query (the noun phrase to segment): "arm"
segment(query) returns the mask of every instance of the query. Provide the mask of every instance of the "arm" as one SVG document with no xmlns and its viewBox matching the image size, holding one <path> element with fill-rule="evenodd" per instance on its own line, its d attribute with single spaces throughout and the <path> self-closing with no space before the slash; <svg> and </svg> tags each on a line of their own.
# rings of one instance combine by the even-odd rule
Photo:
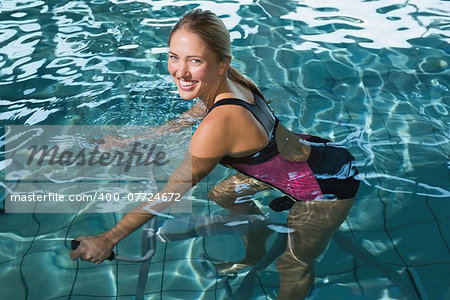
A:
<svg viewBox="0 0 450 300">
<path fill-rule="evenodd" d="M 213 170 L 223 156 L 227 154 L 227 148 L 223 134 L 227 131 L 220 128 L 215 128 L 213 124 L 202 123 L 193 136 L 188 152 L 183 161 L 170 177 L 166 185 L 160 192 L 161 194 L 166 193 L 178 193 L 183 195 L 193 186 L 200 181 Z M 110 255 L 114 246 L 121 240 L 144 224 L 151 218 L 171 204 L 171 201 L 163 202 L 154 201 L 142 204 L 122 218 L 116 226 L 110 230 L 102 234 L 95 236 L 84 236 L 76 238 L 81 242 L 79 247 L 70 253 L 72 259 L 80 258 L 83 260 L 88 260 L 95 263 L 100 263 Z M 216 131 L 224 133 L 217 135 Z"/>
<path fill-rule="evenodd" d="M 310 144 L 302 138 L 287 129 L 279 122 L 275 132 L 275 137 L 278 149 L 281 156 L 290 161 L 306 161 L 309 156 L 311 149 Z"/>
<path fill-rule="evenodd" d="M 189 110 L 185 112 L 175 119 L 167 122 L 164 124 L 158 127 L 155 131 L 156 134 L 163 134 L 171 132 L 178 132 L 186 128 L 194 125 L 197 121 L 201 121 L 206 116 L 207 110 L 202 100 L 198 100 Z"/>
<path fill-rule="evenodd" d="M 213 170 L 221 158 L 199 158 L 194 156 L 189 152 L 180 166 L 172 174 L 164 188 L 160 192 L 160 194 L 171 193 L 177 193 L 183 195 L 199 182 Z M 141 204 L 123 218 L 119 222 L 116 226 L 109 231 L 105 233 L 105 237 L 110 241 L 113 246 L 121 240 L 140 227 L 153 217 L 173 203 L 173 201 L 156 201 Z"/>
<path fill-rule="evenodd" d="M 138 141 L 141 139 L 146 139 L 153 138 L 159 136 L 163 136 L 169 133 L 176 133 L 181 131 L 186 128 L 192 126 L 203 119 L 206 116 L 207 110 L 202 100 L 198 100 L 190 109 L 182 114 L 176 118 L 165 123 L 155 128 L 150 132 L 144 133 L 133 137 L 127 138 L 121 138 L 113 136 L 106 136 L 102 139 L 106 142 L 101 146 L 104 148 L 123 147 L 128 145 L 134 141 Z"/>
</svg>

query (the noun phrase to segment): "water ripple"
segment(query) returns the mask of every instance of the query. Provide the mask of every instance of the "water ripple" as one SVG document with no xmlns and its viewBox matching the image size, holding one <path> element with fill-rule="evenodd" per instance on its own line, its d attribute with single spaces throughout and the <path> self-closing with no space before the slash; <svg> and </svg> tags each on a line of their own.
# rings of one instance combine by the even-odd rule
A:
<svg viewBox="0 0 450 300">
<path fill-rule="evenodd" d="M 441 200 L 449 199 L 450 106 L 448 1 L 432 0 L 428 1 L 414 0 L 403 2 L 391 0 L 368 1 L 296 0 L 195 1 L 101 0 L 23 1 L 0 1 L 0 124 L 151 125 L 160 124 L 184 112 L 192 103 L 180 100 L 166 68 L 167 37 L 171 27 L 184 12 L 195 7 L 212 10 L 222 17 L 232 37 L 233 63 L 259 84 L 281 122 L 293 130 L 326 137 L 349 149 L 356 158 L 363 184 L 358 203 L 375 209 L 360 209 L 357 224 L 348 223 L 358 230 L 378 229 L 383 224 L 410 224 L 418 221 L 405 214 L 405 209 L 417 213 L 416 205 L 426 201 L 430 214 L 437 215 L 432 226 L 444 226 L 440 221 L 448 219 L 448 211 Z M 383 241 L 374 252 L 392 251 L 391 241 Z M 12 162 L 4 160 L 4 146 L 0 151 L 0 170 Z M 373 212 L 384 210 L 391 212 L 374 217 Z M 393 239 L 396 247 L 407 237 Z M 445 208 L 433 212 L 430 207 L 441 207 Z M 433 249 L 439 249 L 439 243 L 433 243 Z M 0 180 L 0 186 L 5 189 L 4 180 Z M 3 135 L 0 145 L 6 143 Z M 17 249 L 24 248 L 24 241 Z M 206 197 L 200 191 L 198 197 Z M 412 233 L 417 228 L 408 228 Z"/>
<path fill-rule="evenodd" d="M 307 24 L 300 36 L 306 41 L 318 43 L 351 43 L 358 42 L 361 46 L 370 48 L 399 47 L 408 49 L 411 45 L 409 40 L 419 36 L 424 37 L 439 34 L 443 39 L 448 41 L 448 36 L 446 32 L 448 21 L 447 17 L 450 12 L 444 1 L 435 0 L 424 2 L 418 0 L 410 1 L 406 4 L 392 4 L 392 0 L 365 2 L 354 1 L 350 2 L 338 2 L 329 0 L 318 2 L 311 0 L 306 0 L 296 8 L 296 12 L 289 12 L 281 18 L 297 22 L 301 21 Z M 336 8 L 334 9 L 319 9 L 324 6 Z M 361 12 L 364 12 L 364 18 L 361 17 Z"/>
</svg>

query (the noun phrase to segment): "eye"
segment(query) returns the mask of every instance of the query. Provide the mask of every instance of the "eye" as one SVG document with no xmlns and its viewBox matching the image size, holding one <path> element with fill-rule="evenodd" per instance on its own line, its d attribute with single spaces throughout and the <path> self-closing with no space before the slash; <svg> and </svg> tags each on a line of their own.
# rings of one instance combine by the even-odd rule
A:
<svg viewBox="0 0 450 300">
<path fill-rule="evenodd" d="M 198 59 L 191 59 L 191 61 L 190 59 L 191 63 L 197 65 L 202 63 L 202 61 Z"/>
<path fill-rule="evenodd" d="M 178 60 L 178 57 L 174 55 L 169 55 L 169 60 L 174 61 Z"/>
</svg>

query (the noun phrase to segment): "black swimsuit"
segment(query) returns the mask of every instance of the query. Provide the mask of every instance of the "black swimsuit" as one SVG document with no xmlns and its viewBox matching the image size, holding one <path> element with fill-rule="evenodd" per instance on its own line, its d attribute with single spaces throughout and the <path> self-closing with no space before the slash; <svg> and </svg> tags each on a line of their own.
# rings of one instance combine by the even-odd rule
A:
<svg viewBox="0 0 450 300">
<path fill-rule="evenodd" d="M 230 98 L 219 100 L 210 108 L 209 112 L 217 106 L 226 105 L 240 105 L 249 110 L 253 115 L 264 127 L 269 138 L 267 146 L 255 154 L 239 158 L 226 156 L 221 160 L 221 164 L 238 170 L 242 173 L 273 186 L 288 195 L 289 201 L 292 205 L 292 199 L 298 201 L 344 199 L 353 198 L 358 190 L 359 182 L 355 177 L 358 173 L 354 163 L 354 157 L 345 149 L 333 145 L 329 145 L 330 141 L 313 136 L 298 134 L 299 138 L 305 139 L 311 146 L 311 153 L 307 161 L 290 161 L 282 157 L 278 151 L 275 138 L 275 131 L 278 121 L 265 102 L 258 94 L 254 93 L 255 102 L 251 104 L 240 99 Z"/>
<path fill-rule="evenodd" d="M 237 105 L 242 106 L 249 110 L 252 114 L 263 126 L 269 138 L 269 141 L 265 148 L 254 154 L 242 157 L 236 157 L 226 156 L 221 160 L 221 164 L 228 165 L 239 163 L 250 164 L 257 164 L 266 161 L 277 154 L 278 152 L 275 140 L 275 129 L 278 124 L 278 120 L 265 102 L 260 96 L 253 92 L 254 98 L 254 103 L 249 103 L 240 99 L 234 98 L 228 98 L 220 100 L 212 105 L 208 112 L 210 112 L 216 107 L 224 105 Z"/>
</svg>

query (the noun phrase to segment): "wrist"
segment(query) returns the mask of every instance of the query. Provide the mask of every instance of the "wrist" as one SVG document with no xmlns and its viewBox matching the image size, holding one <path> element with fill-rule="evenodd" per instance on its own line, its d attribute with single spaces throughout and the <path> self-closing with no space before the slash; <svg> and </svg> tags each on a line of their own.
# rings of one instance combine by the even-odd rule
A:
<svg viewBox="0 0 450 300">
<path fill-rule="evenodd" d="M 118 235 L 113 232 L 113 229 L 110 230 L 101 234 L 99 237 L 103 239 L 104 242 L 108 247 L 113 248 L 120 240 L 121 239 L 116 236 Z"/>
</svg>

